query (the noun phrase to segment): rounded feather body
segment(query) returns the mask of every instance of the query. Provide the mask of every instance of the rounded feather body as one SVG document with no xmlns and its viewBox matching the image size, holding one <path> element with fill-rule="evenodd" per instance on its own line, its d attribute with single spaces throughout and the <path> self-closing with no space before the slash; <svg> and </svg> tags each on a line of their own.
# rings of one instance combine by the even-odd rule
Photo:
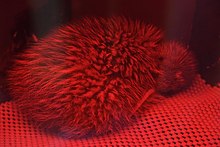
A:
<svg viewBox="0 0 220 147">
<path fill-rule="evenodd" d="M 162 37 L 160 30 L 153 26 L 144 24 L 138 21 L 134 21 L 120 17 L 113 17 L 111 18 L 85 18 L 78 22 L 60 27 L 43 39 L 16 57 L 14 64 L 8 71 L 8 87 L 10 94 L 16 102 L 19 108 L 42 127 L 58 131 L 62 135 L 66 137 L 82 137 L 91 134 L 100 134 L 117 129 L 131 121 L 131 114 L 136 106 L 147 90 L 155 87 L 159 69 L 158 54 L 157 46 Z"/>
</svg>

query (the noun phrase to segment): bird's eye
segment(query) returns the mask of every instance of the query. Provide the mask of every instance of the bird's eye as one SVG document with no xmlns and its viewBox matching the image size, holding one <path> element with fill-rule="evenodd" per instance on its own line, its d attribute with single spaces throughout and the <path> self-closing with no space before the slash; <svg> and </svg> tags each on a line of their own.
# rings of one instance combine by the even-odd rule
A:
<svg viewBox="0 0 220 147">
<path fill-rule="evenodd" d="M 163 61 L 164 59 L 165 58 L 161 56 L 160 58 L 159 56 L 159 61 Z"/>
</svg>

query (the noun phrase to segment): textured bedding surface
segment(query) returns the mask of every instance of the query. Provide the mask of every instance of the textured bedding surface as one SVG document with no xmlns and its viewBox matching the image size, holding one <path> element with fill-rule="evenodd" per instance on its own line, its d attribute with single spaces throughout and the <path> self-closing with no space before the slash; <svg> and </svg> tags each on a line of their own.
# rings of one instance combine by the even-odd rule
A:
<svg viewBox="0 0 220 147">
<path fill-rule="evenodd" d="M 16 104 L 13 102 L 8 102 L 0 104 L 0 147 L 28 146 L 29 147 L 34 146 L 44 147 L 87 146 L 85 147 L 92 146 L 182 146 L 220 146 L 220 87 L 213 87 L 207 84 L 198 75 L 195 81 L 191 87 L 185 91 L 166 99 L 162 102 L 157 104 L 151 105 L 149 109 L 143 114 L 138 117 L 138 121 L 120 131 L 108 135 L 84 139 L 65 139 L 41 130 L 34 126 L 16 109 Z"/>
</svg>

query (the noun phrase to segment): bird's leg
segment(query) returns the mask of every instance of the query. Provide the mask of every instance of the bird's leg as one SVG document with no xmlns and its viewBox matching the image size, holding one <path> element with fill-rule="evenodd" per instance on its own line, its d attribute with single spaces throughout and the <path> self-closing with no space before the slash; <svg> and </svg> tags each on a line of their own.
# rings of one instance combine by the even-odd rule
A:
<svg viewBox="0 0 220 147">
<path fill-rule="evenodd" d="M 137 104 L 135 108 L 133 109 L 132 116 L 143 104 L 151 95 L 155 93 L 155 90 L 153 89 L 151 89 L 147 91 L 146 92 L 142 98 Z"/>
</svg>

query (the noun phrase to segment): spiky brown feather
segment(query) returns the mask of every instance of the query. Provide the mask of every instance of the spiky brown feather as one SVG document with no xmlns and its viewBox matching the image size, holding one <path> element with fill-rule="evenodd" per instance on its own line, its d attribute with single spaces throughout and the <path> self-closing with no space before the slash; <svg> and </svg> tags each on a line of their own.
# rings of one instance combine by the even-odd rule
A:
<svg viewBox="0 0 220 147">
<path fill-rule="evenodd" d="M 145 94 L 145 92 L 155 86 L 155 78 L 158 74 L 158 54 L 157 47 L 162 37 L 160 30 L 151 25 L 146 25 L 139 21 L 134 21 L 121 17 L 113 17 L 109 18 L 85 18 L 78 22 L 60 27 L 36 44 L 17 56 L 12 67 L 8 72 L 8 88 L 16 103 L 22 111 L 41 126 L 45 128 L 54 129 L 66 137 L 82 137 L 91 134 L 101 134 L 109 131 L 116 130 L 131 121 L 130 114 L 134 112 L 135 107 Z"/>
</svg>

